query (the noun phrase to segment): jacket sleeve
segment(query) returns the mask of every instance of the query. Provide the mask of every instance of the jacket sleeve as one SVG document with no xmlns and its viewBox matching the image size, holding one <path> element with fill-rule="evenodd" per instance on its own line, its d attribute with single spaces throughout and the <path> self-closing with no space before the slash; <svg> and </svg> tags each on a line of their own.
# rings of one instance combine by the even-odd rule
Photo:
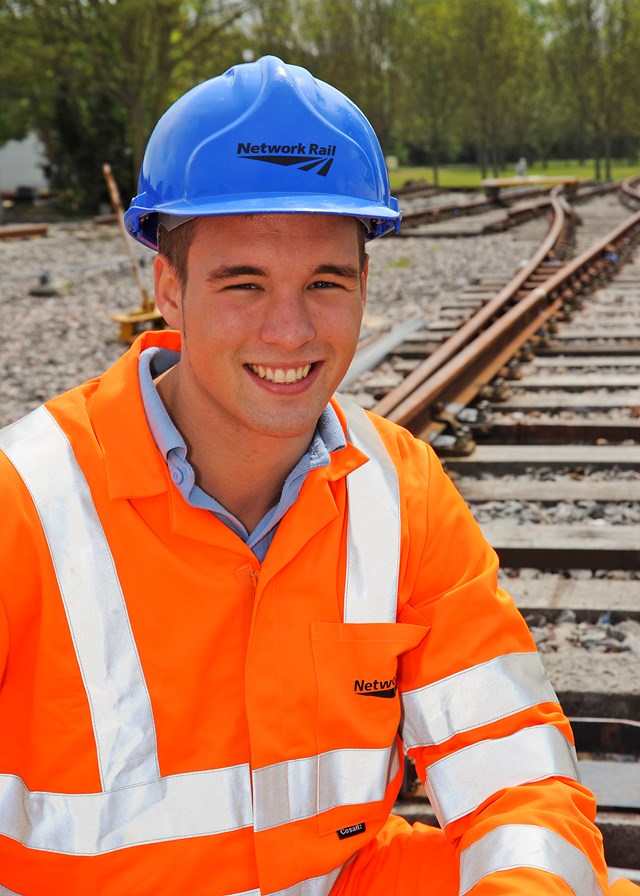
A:
<svg viewBox="0 0 640 896">
<path fill-rule="evenodd" d="M 3 605 L 1 595 L 0 596 L 0 687 L 3 678 L 7 660 L 9 648 L 9 627 L 5 609 Z"/>
<path fill-rule="evenodd" d="M 13 526 L 14 518 L 13 493 L 8 487 L 8 482 L 13 478 L 13 468 L 0 449 L 0 506 L 3 511 L 3 521 L 0 527 L 0 568 L 2 572 L 0 576 L 0 689 L 2 688 L 8 660 L 10 643 L 10 628 L 7 607 L 8 592 L 22 578 L 21 556 L 16 553 Z"/>
<path fill-rule="evenodd" d="M 399 678 L 403 704 L 402 736 L 405 749 L 414 760 L 442 829 L 460 856 L 460 894 L 479 896 L 554 894 L 589 896 L 607 891 L 607 873 L 600 834 L 595 826 L 595 801 L 592 794 L 578 783 L 578 769 L 572 734 L 525 623 L 510 597 L 497 586 L 497 556 L 485 541 L 470 512 L 429 448 L 421 464 L 405 463 L 402 479 L 409 534 L 403 552 L 399 620 L 430 626 L 429 635 L 419 647 L 404 656 Z M 423 451 L 414 444 L 408 452 Z"/>
</svg>

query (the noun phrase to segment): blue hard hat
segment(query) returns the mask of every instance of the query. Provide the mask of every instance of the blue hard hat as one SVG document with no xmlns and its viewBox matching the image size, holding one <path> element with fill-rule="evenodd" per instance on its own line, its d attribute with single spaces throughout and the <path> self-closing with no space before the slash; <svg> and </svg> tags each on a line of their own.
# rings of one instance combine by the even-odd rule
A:
<svg viewBox="0 0 640 896">
<path fill-rule="evenodd" d="M 141 243 L 156 249 L 158 214 L 189 217 L 231 214 L 300 212 L 346 215 L 364 219 L 370 240 L 399 227 L 401 214 L 396 199 L 390 196 L 388 176 L 379 141 L 366 117 L 345 95 L 298 66 L 288 65 L 272 55 L 240 65 L 187 91 L 161 118 L 148 141 L 139 180 L 138 191 L 124 217 L 128 232 Z"/>
</svg>

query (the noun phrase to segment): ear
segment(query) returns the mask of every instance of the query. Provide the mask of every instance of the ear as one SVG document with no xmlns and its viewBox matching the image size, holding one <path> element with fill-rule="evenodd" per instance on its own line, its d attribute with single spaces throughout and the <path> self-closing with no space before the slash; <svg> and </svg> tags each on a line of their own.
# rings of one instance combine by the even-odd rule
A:
<svg viewBox="0 0 640 896">
<path fill-rule="evenodd" d="M 156 305 L 166 322 L 173 328 L 182 332 L 183 327 L 182 304 L 182 288 L 178 277 L 167 256 L 159 253 L 154 260 L 154 292 Z"/>
<path fill-rule="evenodd" d="M 360 277 L 361 281 L 361 293 L 362 303 L 363 309 L 366 305 L 367 293 L 367 285 L 369 269 L 369 256 L 365 253 L 362 269 Z"/>
</svg>

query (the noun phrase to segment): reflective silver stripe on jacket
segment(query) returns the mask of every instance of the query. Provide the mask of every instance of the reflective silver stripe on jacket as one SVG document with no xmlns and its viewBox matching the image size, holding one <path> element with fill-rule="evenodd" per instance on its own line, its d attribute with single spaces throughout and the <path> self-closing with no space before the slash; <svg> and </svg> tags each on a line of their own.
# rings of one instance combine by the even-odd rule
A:
<svg viewBox="0 0 640 896">
<path fill-rule="evenodd" d="M 463 851 L 460 857 L 460 896 L 465 894 L 487 875 L 515 868 L 527 867 L 551 873 L 563 879 L 576 896 L 604 896 L 590 861 L 581 851 L 558 834 L 545 828 L 531 825 L 505 825 L 495 829 Z"/>
<path fill-rule="evenodd" d="M 255 830 L 260 831 L 313 816 L 318 813 L 343 805 L 357 805 L 383 800 L 387 786 L 399 770 L 398 752 L 395 744 L 388 748 L 378 749 L 352 749 L 336 750 L 307 758 L 288 761 L 253 770 Z"/>
<path fill-rule="evenodd" d="M 233 767 L 164 777 L 156 781 L 106 792 L 75 794 L 32 792 L 27 789 L 21 779 L 12 775 L 0 775 L 0 832 L 30 848 L 75 855 L 95 855 L 140 844 L 220 833 L 250 826 L 253 820 L 249 770 L 245 764 Z"/>
<path fill-rule="evenodd" d="M 341 395 L 336 397 L 346 416 L 349 440 L 358 448 L 370 457 L 369 461 L 346 476 L 349 503 L 348 508 L 347 574 L 344 601 L 344 622 L 396 622 L 400 547 L 400 517 L 398 477 L 394 466 L 377 431 L 363 410 L 352 400 Z"/>
<path fill-rule="evenodd" d="M 539 725 L 520 730 L 506 737 L 481 741 L 451 754 L 428 767 L 426 789 L 434 810 L 442 827 L 474 810 L 487 799 L 502 789 L 554 777 L 562 777 L 578 780 L 577 758 L 573 747 L 556 727 L 549 725 Z"/>
<path fill-rule="evenodd" d="M 66 435 L 42 405 L 20 421 L 0 431 L 0 446 L 19 473 L 29 491 L 40 518 L 50 551 L 88 699 L 95 736 L 102 787 L 106 790 L 159 779 L 159 772 L 154 721 L 150 701 L 115 566 L 84 475 L 76 460 Z"/>
<path fill-rule="evenodd" d="M 557 702 L 557 697 L 547 678 L 541 659 L 537 653 L 516 653 L 504 655 L 454 674 L 425 687 L 402 693 L 402 700 L 405 716 L 402 732 L 405 749 L 443 743 L 456 734 L 484 725 L 544 702 Z"/>
<path fill-rule="evenodd" d="M 0 886 L 0 896 L 20 896 L 20 894 L 16 893 L 16 892 L 5 887 L 1 885 Z"/>
</svg>

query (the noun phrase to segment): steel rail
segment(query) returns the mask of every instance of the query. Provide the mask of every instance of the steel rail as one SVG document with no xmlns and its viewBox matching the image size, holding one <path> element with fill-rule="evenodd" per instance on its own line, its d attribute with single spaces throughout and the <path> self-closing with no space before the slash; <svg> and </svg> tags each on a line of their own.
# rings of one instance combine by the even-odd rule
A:
<svg viewBox="0 0 640 896">
<path fill-rule="evenodd" d="M 503 192 L 498 196 L 493 197 L 489 195 L 460 204 L 455 202 L 441 205 L 403 210 L 402 230 L 398 236 L 414 236 L 412 229 L 427 224 L 436 223 L 455 217 L 462 217 L 481 214 L 494 209 L 502 208 L 509 209 L 514 206 L 501 221 L 485 227 L 483 232 L 501 231 L 519 224 L 533 217 L 543 214 L 550 203 L 554 191 L 566 189 L 566 185 L 558 185 L 550 190 L 548 186 L 526 187 L 510 192 Z M 597 195 L 618 189 L 618 183 L 592 184 L 586 183 L 572 190 L 572 202 L 586 201 Z M 411 192 L 408 188 L 406 192 L 396 191 L 399 198 L 411 198 L 423 195 L 419 191 Z M 536 201 L 530 201 L 535 197 L 544 197 Z"/>
<path fill-rule="evenodd" d="M 426 181 L 420 181 L 406 182 L 403 186 L 394 188 L 393 191 L 394 195 L 399 198 L 407 198 L 433 196 L 445 192 L 442 188 Z"/>
<path fill-rule="evenodd" d="M 402 230 L 398 236 L 400 237 L 408 235 L 406 231 L 425 224 L 437 222 L 460 215 L 463 216 L 483 213 L 496 207 L 496 203 L 484 197 L 461 204 L 457 203 L 452 203 L 418 209 L 411 209 L 403 210 L 402 219 Z"/>
<path fill-rule="evenodd" d="M 481 214 L 494 209 L 505 208 L 543 194 L 547 198 L 540 201 L 548 206 L 550 191 L 545 187 L 534 187 L 529 189 L 525 188 L 518 192 L 505 193 L 498 199 L 485 195 L 463 203 L 455 202 L 421 208 L 411 208 L 403 210 L 402 221 L 402 230 L 398 236 L 412 236 L 411 230 L 422 225 L 440 222 L 455 217 L 462 217 Z M 419 191 L 412 192 L 408 190 L 406 192 L 396 191 L 398 198 L 410 198 L 423 196 Z"/>
<path fill-rule="evenodd" d="M 640 177 L 636 175 L 627 179 L 620 184 L 619 189 L 620 198 L 623 204 L 632 209 L 637 209 L 640 204 L 640 195 L 639 191 L 640 185 Z"/>
<path fill-rule="evenodd" d="M 551 256 L 566 226 L 567 204 L 561 201 L 558 188 L 550 199 L 553 216 L 546 236 L 534 256 L 499 293 L 479 309 L 458 329 L 429 355 L 397 388 L 392 390 L 377 403 L 374 409 L 376 413 L 394 420 L 396 411 L 420 389 L 426 381 L 463 349 L 473 342 L 481 332 L 491 325 L 514 300 L 514 295 L 524 288 L 527 281 L 547 258 Z"/>
<path fill-rule="evenodd" d="M 21 224 L 4 225 L 0 226 L 0 240 L 7 239 L 18 239 L 36 236 L 46 236 L 47 234 L 49 225 L 45 223 Z"/>
<path fill-rule="evenodd" d="M 512 283 L 493 299 L 425 362 L 423 373 L 428 363 L 430 372 L 418 385 L 412 384 L 406 387 L 404 398 L 398 402 L 396 389 L 373 409 L 427 440 L 444 428 L 437 420 L 438 411 L 450 404 L 467 405 L 517 352 L 548 320 L 598 279 L 604 280 L 640 238 L 640 211 L 609 233 L 588 250 L 567 263 L 557 272 L 519 298 Z M 462 335 L 479 315 L 489 325 L 483 329 L 476 325 L 474 338 L 466 341 Z M 520 275 L 518 279 L 523 286 L 526 278 Z M 439 363 L 446 357 L 446 363 Z"/>
</svg>

